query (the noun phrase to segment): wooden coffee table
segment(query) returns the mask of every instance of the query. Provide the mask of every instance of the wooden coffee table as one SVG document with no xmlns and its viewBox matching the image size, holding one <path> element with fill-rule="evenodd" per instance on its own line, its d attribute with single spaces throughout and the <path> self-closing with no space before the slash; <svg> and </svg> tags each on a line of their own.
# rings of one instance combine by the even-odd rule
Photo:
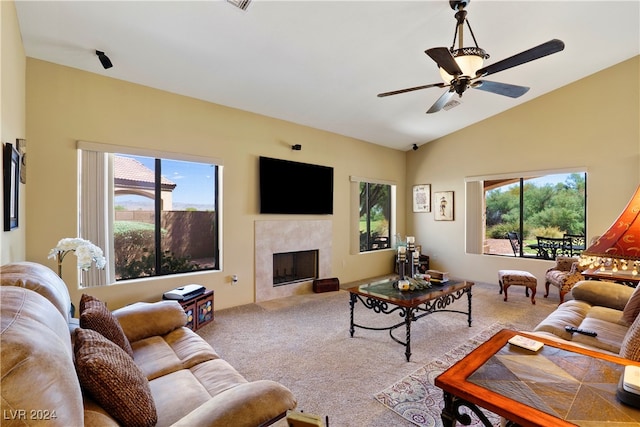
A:
<svg viewBox="0 0 640 427">
<path fill-rule="evenodd" d="M 472 322 L 471 311 L 472 291 L 473 282 L 452 279 L 445 283 L 438 284 L 434 283 L 431 288 L 421 290 L 401 291 L 394 287 L 395 278 L 378 281 L 354 287 L 347 289 L 350 294 L 350 333 L 352 338 L 356 327 L 371 330 L 389 330 L 389 334 L 394 341 L 406 347 L 406 360 L 410 361 L 411 351 L 411 323 L 429 314 L 437 312 L 453 312 L 466 314 L 469 328 Z M 374 327 L 359 325 L 354 322 L 354 311 L 355 305 L 358 300 L 367 308 L 377 313 L 386 314 L 397 312 L 403 317 L 403 321 L 389 327 Z M 447 309 L 447 307 L 465 295 L 468 299 L 468 307 L 467 311 Z M 405 325 L 406 340 L 402 341 L 393 335 L 393 330 Z"/>
<path fill-rule="evenodd" d="M 435 379 L 435 385 L 444 390 L 444 407 L 441 418 L 445 427 L 454 427 L 457 421 L 463 424 L 468 420 L 468 411 L 472 412 L 487 426 L 493 426 L 479 407 L 484 408 L 509 420 L 511 425 L 528 426 L 550 426 L 557 427 L 581 425 L 592 426 L 597 425 L 640 426 L 640 410 L 623 404 L 616 398 L 617 386 L 626 365 L 640 365 L 636 362 L 510 330 L 502 330 Z M 537 353 L 508 344 L 508 340 L 517 334 L 545 343 Z"/>
</svg>

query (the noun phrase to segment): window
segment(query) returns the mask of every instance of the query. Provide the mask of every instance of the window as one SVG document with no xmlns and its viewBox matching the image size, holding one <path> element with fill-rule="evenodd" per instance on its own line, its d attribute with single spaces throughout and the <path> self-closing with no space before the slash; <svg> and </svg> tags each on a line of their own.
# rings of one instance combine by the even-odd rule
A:
<svg viewBox="0 0 640 427">
<path fill-rule="evenodd" d="M 528 174 L 524 177 L 509 178 L 503 177 L 467 182 L 467 202 L 477 211 L 483 212 L 484 221 L 476 227 L 482 230 L 482 253 L 494 255 L 519 256 L 547 259 L 552 259 L 559 255 L 576 255 L 580 249 L 584 249 L 586 230 L 586 173 L 582 172 L 567 173 Z M 473 239 L 474 219 L 469 219 L 467 223 L 468 231 L 467 235 Z M 474 198 L 482 200 L 482 209 L 473 206 Z M 472 250 L 472 245 L 467 245 L 468 252 L 477 253 Z"/>
<path fill-rule="evenodd" d="M 129 153 L 98 151 L 92 144 L 81 150 L 81 235 L 104 249 L 109 268 L 101 284 L 122 280 L 206 270 L 220 270 L 219 238 L 220 222 L 219 196 L 221 168 L 218 164 L 200 158 L 174 159 L 163 153 L 154 153 L 150 156 Z M 83 279 L 82 283 L 96 284 L 96 278 Z M 92 182 L 97 178 L 101 183 L 96 187 Z M 100 150 L 111 148 L 98 144 Z"/>
<path fill-rule="evenodd" d="M 391 196 L 392 192 L 391 185 L 365 182 L 359 182 L 360 195 L 359 206 L 359 220 L 360 252 L 384 249 L 391 247 Z"/>
</svg>

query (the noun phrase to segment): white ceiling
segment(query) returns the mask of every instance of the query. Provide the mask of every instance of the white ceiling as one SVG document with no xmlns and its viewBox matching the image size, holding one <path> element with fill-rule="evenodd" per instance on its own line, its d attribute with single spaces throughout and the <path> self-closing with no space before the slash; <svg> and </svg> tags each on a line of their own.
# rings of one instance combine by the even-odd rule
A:
<svg viewBox="0 0 640 427">
<path fill-rule="evenodd" d="M 446 89 L 432 88 L 385 98 L 375 97 L 378 93 L 441 81 L 436 64 L 424 53 L 427 48 L 452 45 L 455 25 L 454 13 L 447 0 L 397 1 L 282 1 L 254 0 L 245 12 L 223 0 L 193 1 L 24 1 L 16 1 L 19 23 L 27 56 L 321 129 L 404 151 L 472 124 L 627 59 L 640 54 L 640 0 L 614 1 L 503 1 L 473 0 L 467 8 L 468 18 L 479 45 L 492 56 L 484 64 L 490 64 L 554 38 L 562 39 L 567 47 L 561 52 L 490 76 L 489 80 L 531 87 L 529 92 L 517 100 L 470 88 L 461 99 L 462 104 L 450 110 L 427 115 L 426 111 Z M 115 66 L 104 71 L 94 50 L 104 50 Z M 465 46 L 473 43 L 465 30 Z"/>
</svg>

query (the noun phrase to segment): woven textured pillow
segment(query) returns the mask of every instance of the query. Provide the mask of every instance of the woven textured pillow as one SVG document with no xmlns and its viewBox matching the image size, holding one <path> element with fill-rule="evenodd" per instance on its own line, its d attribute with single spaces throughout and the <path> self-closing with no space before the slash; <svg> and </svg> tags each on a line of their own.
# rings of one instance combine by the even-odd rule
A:
<svg viewBox="0 0 640 427">
<path fill-rule="evenodd" d="M 86 391 L 114 418 L 126 426 L 154 426 L 157 422 L 157 413 L 147 378 L 129 356 L 119 347 L 96 331 L 79 328 L 75 330 L 75 347 L 76 369 L 81 386 Z"/>
<path fill-rule="evenodd" d="M 621 357 L 635 361 L 640 361 L 640 316 L 638 316 L 633 322 L 629 328 L 623 340 L 619 354 Z"/>
<path fill-rule="evenodd" d="M 633 323 L 640 312 L 640 285 L 634 291 L 624 307 L 622 319 L 629 324 Z"/>
<path fill-rule="evenodd" d="M 116 344 L 126 352 L 129 356 L 133 358 L 133 351 L 129 341 L 126 336 L 119 322 L 103 302 L 91 296 L 83 294 L 80 301 L 80 317 L 79 322 L 81 328 L 95 330 Z"/>
</svg>

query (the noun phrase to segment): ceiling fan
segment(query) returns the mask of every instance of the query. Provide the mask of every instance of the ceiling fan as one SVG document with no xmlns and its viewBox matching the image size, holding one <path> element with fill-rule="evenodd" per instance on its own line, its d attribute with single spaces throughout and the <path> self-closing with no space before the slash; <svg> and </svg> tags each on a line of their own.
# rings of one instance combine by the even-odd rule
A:
<svg viewBox="0 0 640 427">
<path fill-rule="evenodd" d="M 481 79 L 487 76 L 543 57 L 564 50 L 564 43 L 560 40 L 554 39 L 487 66 L 483 66 L 483 61 L 489 58 L 488 54 L 482 49 L 478 45 L 470 25 L 466 17 L 467 12 L 464 8 L 469 4 L 471 0 L 448 0 L 452 10 L 457 10 L 455 16 L 457 23 L 451 48 L 439 47 L 429 49 L 424 52 L 435 61 L 439 67 L 441 76 L 444 82 L 425 85 L 377 94 L 379 98 L 433 87 L 444 88 L 449 88 L 431 107 L 426 113 L 434 113 L 439 111 L 448 104 L 456 92 L 460 98 L 469 87 L 513 98 L 523 96 L 529 89 L 528 87 L 489 81 Z M 475 47 L 464 47 L 463 32 L 465 22 L 475 43 Z M 458 49 L 454 49 L 456 42 L 458 38 Z"/>
</svg>

